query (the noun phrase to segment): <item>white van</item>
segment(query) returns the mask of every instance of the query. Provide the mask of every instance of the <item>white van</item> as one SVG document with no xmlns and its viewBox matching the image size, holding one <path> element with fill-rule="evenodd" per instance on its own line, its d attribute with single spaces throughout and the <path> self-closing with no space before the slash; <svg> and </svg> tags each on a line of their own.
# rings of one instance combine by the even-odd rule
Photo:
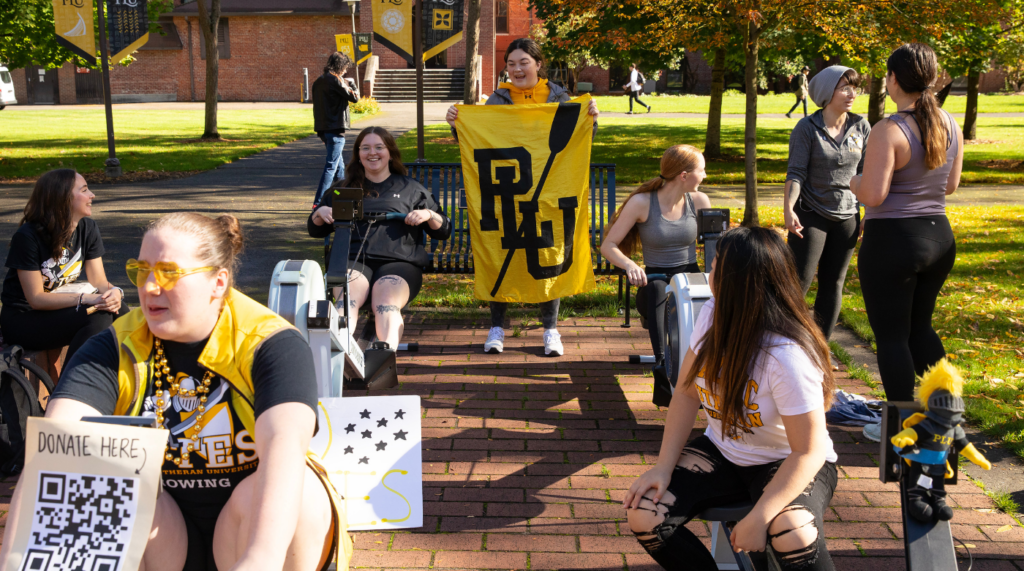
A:
<svg viewBox="0 0 1024 571">
<path fill-rule="evenodd" d="M 4 109 L 6 105 L 10 105 L 17 104 L 15 94 L 13 81 L 8 69 L 4 66 L 0 66 L 0 110 Z"/>
</svg>

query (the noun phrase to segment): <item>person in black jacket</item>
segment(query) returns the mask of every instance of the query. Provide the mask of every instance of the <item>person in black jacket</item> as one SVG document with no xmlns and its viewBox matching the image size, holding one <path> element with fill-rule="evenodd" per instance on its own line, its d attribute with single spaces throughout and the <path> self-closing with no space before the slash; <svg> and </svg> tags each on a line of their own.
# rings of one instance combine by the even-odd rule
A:
<svg viewBox="0 0 1024 571">
<path fill-rule="evenodd" d="M 407 213 L 403 220 L 376 222 L 361 221 L 356 223 L 352 233 L 348 274 L 350 292 L 351 326 L 354 330 L 358 310 L 371 294 L 371 305 L 375 320 L 377 338 L 397 349 L 404 327 L 400 311 L 415 297 L 421 287 L 423 269 L 429 265 L 430 257 L 424 247 L 424 233 L 437 240 L 447 239 L 451 233 L 451 222 L 429 191 L 408 175 L 394 137 L 383 127 L 370 127 L 361 131 L 355 140 L 353 157 L 348 166 L 348 174 L 343 183 L 345 187 L 361 187 L 364 191 L 363 211 L 369 213 Z M 329 192 L 324 195 L 321 205 L 311 213 L 306 225 L 310 236 L 317 238 L 326 237 L 333 232 L 333 195 Z M 334 291 L 335 299 L 340 298 L 340 287 Z"/>
<path fill-rule="evenodd" d="M 351 58 L 340 52 L 335 52 L 330 56 L 321 76 L 314 81 L 312 89 L 314 120 L 314 129 L 317 135 L 326 145 L 327 159 L 314 200 L 314 207 L 319 203 L 326 189 L 336 180 L 344 178 L 344 169 L 342 154 L 345 143 L 344 131 L 350 127 L 349 104 L 359 101 L 354 86 L 343 76 L 352 65 Z"/>
</svg>

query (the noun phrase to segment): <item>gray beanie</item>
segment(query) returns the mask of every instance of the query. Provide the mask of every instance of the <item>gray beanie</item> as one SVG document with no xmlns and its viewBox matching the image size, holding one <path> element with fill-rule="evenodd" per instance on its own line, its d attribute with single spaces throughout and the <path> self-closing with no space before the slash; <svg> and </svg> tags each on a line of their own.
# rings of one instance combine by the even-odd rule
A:
<svg viewBox="0 0 1024 571">
<path fill-rule="evenodd" d="M 808 85 L 809 95 L 812 100 L 818 107 L 823 108 L 829 103 L 833 95 L 835 89 L 843 75 L 851 68 L 838 65 L 834 65 L 826 68 L 817 73 L 810 81 Z"/>
</svg>

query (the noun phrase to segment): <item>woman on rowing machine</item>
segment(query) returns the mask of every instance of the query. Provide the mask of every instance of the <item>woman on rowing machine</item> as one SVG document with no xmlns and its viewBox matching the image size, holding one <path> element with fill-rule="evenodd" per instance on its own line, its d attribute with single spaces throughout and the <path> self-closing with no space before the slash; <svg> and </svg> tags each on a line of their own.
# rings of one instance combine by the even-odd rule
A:
<svg viewBox="0 0 1024 571">
<path fill-rule="evenodd" d="M 717 570 L 717 566 L 708 549 L 685 525 L 704 510 L 742 502 L 754 503 L 750 513 L 734 526 L 731 538 L 733 550 L 750 552 L 756 568 L 762 569 L 767 545 L 782 570 L 833 570 L 824 537 L 823 517 L 837 484 L 836 456 L 823 416 L 831 400 L 835 382 L 829 360 L 829 348 L 803 297 L 791 249 L 772 229 L 738 227 L 723 233 L 712 267 L 710 285 L 714 297 L 703 305 L 680 367 L 679 382 L 669 408 L 657 465 L 632 483 L 624 499 L 629 525 L 644 549 L 665 569 Z M 702 435 L 687 443 L 701 406 L 705 409 L 708 427 Z"/>
<path fill-rule="evenodd" d="M 367 213 L 409 213 L 401 220 L 359 221 L 354 224 L 349 262 L 350 328 L 354 330 L 358 310 L 369 299 L 374 314 L 377 338 L 388 343 L 391 349 L 397 349 L 404 327 L 401 311 L 416 295 L 421 287 L 423 270 L 430 264 L 430 256 L 424 248 L 424 233 L 437 240 L 447 239 L 451 233 L 451 221 L 429 192 L 419 182 L 408 176 L 395 140 L 387 130 L 381 127 L 369 127 L 360 132 L 354 143 L 355 152 L 346 170 L 345 187 L 358 187 L 364 190 L 363 210 Z M 311 214 L 307 223 L 309 235 L 316 238 L 326 237 L 334 231 L 332 213 L 333 195 L 329 190 L 321 200 L 320 207 Z M 340 288 L 335 288 L 335 299 L 340 301 Z"/>
<path fill-rule="evenodd" d="M 613 216 L 601 249 L 601 254 L 614 265 L 626 272 L 630 284 L 640 287 L 637 294 L 636 307 L 648 322 L 648 328 L 656 362 L 660 364 L 664 358 L 664 305 L 666 300 L 665 285 L 676 273 L 695 273 L 700 271 L 697 263 L 696 250 L 697 227 L 696 210 L 710 207 L 710 198 L 696 189 L 706 176 L 704 157 L 695 147 L 688 145 L 676 145 L 666 150 L 661 159 L 659 177 L 647 181 L 631 193 Z M 631 258 L 638 246 L 642 247 L 646 269 L 641 269 Z M 664 278 L 648 281 L 648 274 L 663 274 Z"/>
</svg>

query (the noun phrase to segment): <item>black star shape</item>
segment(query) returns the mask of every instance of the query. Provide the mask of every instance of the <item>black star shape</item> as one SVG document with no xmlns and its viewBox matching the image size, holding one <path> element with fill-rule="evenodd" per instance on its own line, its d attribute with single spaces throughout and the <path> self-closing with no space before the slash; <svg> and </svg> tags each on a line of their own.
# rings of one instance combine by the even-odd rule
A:
<svg viewBox="0 0 1024 571">
<path fill-rule="evenodd" d="M 347 446 L 344 450 L 344 454 L 349 454 L 354 452 L 354 451 L 353 447 L 349 446 Z"/>
<path fill-rule="evenodd" d="M 367 464 L 368 466 L 368 462 L 369 458 L 364 456 L 364 457 L 359 459 L 358 464 Z"/>
<path fill-rule="evenodd" d="M 345 431 L 347 433 L 351 433 L 355 431 L 355 424 L 350 424 L 346 426 Z"/>
<path fill-rule="evenodd" d="M 360 413 L 360 418 L 365 419 L 369 419 L 370 417 L 370 412 L 366 409 Z"/>
<path fill-rule="evenodd" d="M 387 443 L 383 441 L 381 441 L 374 446 L 376 446 L 376 450 L 379 451 L 385 450 Z"/>
<path fill-rule="evenodd" d="M 408 433 L 402 430 L 399 431 L 395 433 L 394 434 L 396 442 L 398 439 L 407 440 L 406 436 Z"/>
<path fill-rule="evenodd" d="M 372 438 L 372 434 L 370 430 L 366 430 L 361 433 L 361 434 L 363 438 Z"/>
<path fill-rule="evenodd" d="M 383 418 L 379 420 L 377 424 L 377 427 L 386 427 L 387 425 L 387 420 Z"/>
<path fill-rule="evenodd" d="M 405 412 L 401 409 L 395 413 L 395 419 L 404 419 L 404 416 Z"/>
</svg>

